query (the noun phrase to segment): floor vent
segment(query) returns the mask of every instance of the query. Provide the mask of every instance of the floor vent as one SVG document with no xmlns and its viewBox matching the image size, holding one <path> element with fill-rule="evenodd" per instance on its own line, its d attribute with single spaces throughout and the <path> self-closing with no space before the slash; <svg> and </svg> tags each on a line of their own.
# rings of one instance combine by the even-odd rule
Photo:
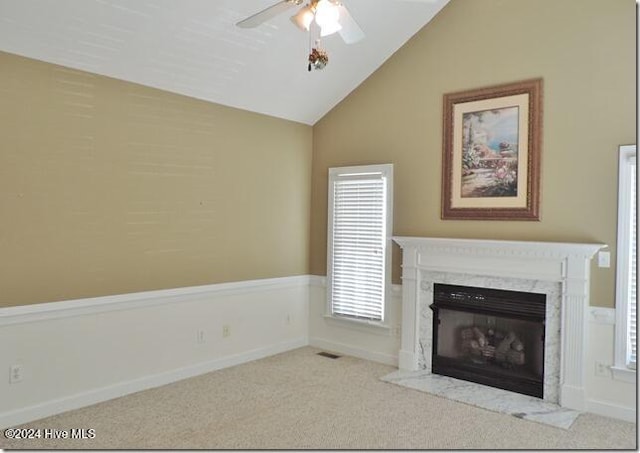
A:
<svg viewBox="0 0 640 453">
<path fill-rule="evenodd" d="M 321 352 L 317 353 L 317 355 L 332 359 L 337 359 L 341 357 L 342 356 L 322 351 L 324 352 Z"/>
</svg>

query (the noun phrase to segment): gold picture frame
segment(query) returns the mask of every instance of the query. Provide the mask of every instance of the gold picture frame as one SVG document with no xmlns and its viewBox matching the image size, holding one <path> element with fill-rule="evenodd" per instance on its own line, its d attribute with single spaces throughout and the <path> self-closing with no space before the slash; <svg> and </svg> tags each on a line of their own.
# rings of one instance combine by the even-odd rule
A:
<svg viewBox="0 0 640 453">
<path fill-rule="evenodd" d="M 541 140 L 542 128 L 542 78 L 454 93 L 444 94 L 443 130 L 442 219 L 507 220 L 539 220 Z"/>
</svg>

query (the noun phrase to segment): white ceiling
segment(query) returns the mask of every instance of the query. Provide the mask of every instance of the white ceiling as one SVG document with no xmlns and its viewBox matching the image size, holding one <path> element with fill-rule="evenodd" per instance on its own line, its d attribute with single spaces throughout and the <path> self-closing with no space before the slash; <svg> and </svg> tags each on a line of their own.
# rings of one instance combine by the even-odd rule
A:
<svg viewBox="0 0 640 453">
<path fill-rule="evenodd" d="M 323 71 L 307 72 L 308 34 L 297 29 L 288 19 L 297 9 L 290 10 L 255 29 L 240 29 L 234 23 L 273 4 L 279 0 L 0 0 L 0 50 L 226 105 L 312 125 L 344 98 L 433 17 L 450 0 L 342 0 L 366 34 L 365 39 L 353 45 L 346 45 L 337 34 L 324 38 L 321 45 L 329 54 L 329 63 Z"/>
</svg>

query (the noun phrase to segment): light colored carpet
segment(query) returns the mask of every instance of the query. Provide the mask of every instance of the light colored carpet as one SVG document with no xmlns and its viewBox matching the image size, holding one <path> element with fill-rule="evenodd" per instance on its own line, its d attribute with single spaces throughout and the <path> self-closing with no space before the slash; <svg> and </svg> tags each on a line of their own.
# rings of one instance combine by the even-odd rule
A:
<svg viewBox="0 0 640 453">
<path fill-rule="evenodd" d="M 380 381 L 380 377 L 393 371 L 392 367 L 345 356 L 335 360 L 316 355 L 317 349 L 307 347 L 268 358 L 200 376 L 26 424 L 24 427 L 65 429 L 94 428 L 97 436 L 92 440 L 50 440 L 12 441 L 0 438 L 0 447 L 10 449 L 368 449 L 636 449 L 636 425 L 590 414 L 582 414 L 569 431 L 555 428 L 482 409 Z"/>
</svg>

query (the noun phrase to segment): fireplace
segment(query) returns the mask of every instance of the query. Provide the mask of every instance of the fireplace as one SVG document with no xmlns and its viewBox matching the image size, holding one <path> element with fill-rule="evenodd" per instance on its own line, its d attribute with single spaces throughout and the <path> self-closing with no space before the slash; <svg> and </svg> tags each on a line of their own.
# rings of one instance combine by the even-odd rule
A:
<svg viewBox="0 0 640 453">
<path fill-rule="evenodd" d="M 546 298 L 545 294 L 434 283 L 433 302 L 429 308 L 433 311 L 432 372 L 541 398 L 544 392 L 544 354 Z"/>
<path fill-rule="evenodd" d="M 436 284 L 491 288 L 499 290 L 545 294 L 543 363 L 543 385 L 542 398 L 546 402 L 577 410 L 585 410 L 586 348 L 586 311 L 589 306 L 589 277 L 592 256 L 605 244 L 589 244 L 437 238 L 393 237 L 402 248 L 402 326 L 399 368 L 404 371 L 420 370 L 432 374 L 434 333 L 433 312 L 430 307 L 434 302 L 434 288 Z M 510 316 L 499 315 L 511 322 Z"/>
</svg>

